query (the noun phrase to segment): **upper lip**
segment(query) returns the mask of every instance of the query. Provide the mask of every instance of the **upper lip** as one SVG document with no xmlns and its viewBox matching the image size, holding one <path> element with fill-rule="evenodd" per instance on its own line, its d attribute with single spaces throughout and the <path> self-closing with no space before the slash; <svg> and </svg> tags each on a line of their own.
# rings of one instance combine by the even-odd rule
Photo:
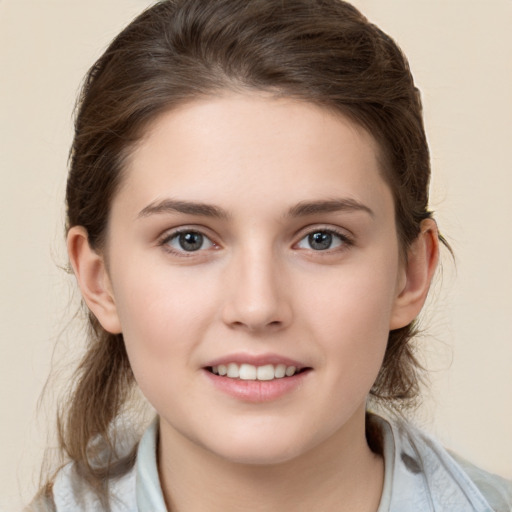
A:
<svg viewBox="0 0 512 512">
<path fill-rule="evenodd" d="M 235 353 L 227 355 L 211 360 L 204 367 L 211 367 L 221 365 L 226 365 L 230 363 L 241 364 L 249 364 L 255 366 L 262 366 L 271 364 L 274 365 L 284 364 L 288 367 L 293 366 L 298 369 L 302 369 L 308 367 L 304 363 L 285 356 L 270 353 L 257 355 L 244 353 Z"/>
</svg>

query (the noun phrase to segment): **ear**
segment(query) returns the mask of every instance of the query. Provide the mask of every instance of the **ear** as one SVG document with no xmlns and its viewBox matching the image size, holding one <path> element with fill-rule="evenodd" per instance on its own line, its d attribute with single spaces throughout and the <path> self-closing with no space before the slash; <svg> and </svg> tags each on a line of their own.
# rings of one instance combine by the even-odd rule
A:
<svg viewBox="0 0 512 512">
<path fill-rule="evenodd" d="M 89 246 L 87 230 L 81 226 L 75 226 L 68 231 L 67 242 L 68 255 L 83 297 L 90 310 L 98 320 L 105 330 L 113 334 L 121 333 L 121 327 L 117 311 L 111 284 L 104 258 Z"/>
<path fill-rule="evenodd" d="M 390 330 L 401 328 L 412 322 L 419 314 L 425 302 L 434 273 L 437 266 L 439 255 L 439 237 L 436 222 L 432 219 L 426 219 L 421 223 L 419 234 L 407 251 L 407 259 L 402 268 L 394 306 L 390 322 Z"/>
</svg>

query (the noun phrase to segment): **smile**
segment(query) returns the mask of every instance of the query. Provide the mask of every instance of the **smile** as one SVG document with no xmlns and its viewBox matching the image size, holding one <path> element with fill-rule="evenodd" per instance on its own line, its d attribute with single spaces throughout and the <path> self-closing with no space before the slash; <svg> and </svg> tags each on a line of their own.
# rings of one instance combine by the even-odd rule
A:
<svg viewBox="0 0 512 512">
<path fill-rule="evenodd" d="M 276 364 L 278 365 L 269 364 L 258 366 L 245 363 L 241 364 L 233 363 L 221 364 L 207 368 L 213 374 L 233 379 L 247 380 L 270 381 L 276 379 L 281 379 L 290 377 L 302 371 L 295 366 L 288 366 L 284 364 Z"/>
</svg>

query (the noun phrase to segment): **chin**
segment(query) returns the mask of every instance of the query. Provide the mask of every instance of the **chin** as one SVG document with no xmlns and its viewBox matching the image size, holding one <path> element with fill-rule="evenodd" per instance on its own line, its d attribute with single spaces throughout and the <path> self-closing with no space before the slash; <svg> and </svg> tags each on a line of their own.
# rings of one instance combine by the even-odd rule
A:
<svg viewBox="0 0 512 512">
<path fill-rule="evenodd" d="M 257 466 L 268 466 L 284 464 L 298 457 L 301 452 L 300 450 L 268 450 L 268 448 L 259 446 L 259 449 L 234 450 L 216 454 L 225 460 L 235 464 Z"/>
<path fill-rule="evenodd" d="M 300 439 L 295 439 L 291 436 L 289 431 L 281 431 L 277 436 L 276 433 L 257 436 L 255 436 L 253 431 L 250 436 L 239 437 L 233 436 L 229 436 L 225 443 L 216 443 L 215 446 L 209 446 L 208 449 L 217 456 L 227 461 L 238 464 L 245 465 L 258 465 L 263 466 L 283 464 L 299 457 L 310 449 L 314 443 L 306 443 L 304 438 Z"/>
</svg>

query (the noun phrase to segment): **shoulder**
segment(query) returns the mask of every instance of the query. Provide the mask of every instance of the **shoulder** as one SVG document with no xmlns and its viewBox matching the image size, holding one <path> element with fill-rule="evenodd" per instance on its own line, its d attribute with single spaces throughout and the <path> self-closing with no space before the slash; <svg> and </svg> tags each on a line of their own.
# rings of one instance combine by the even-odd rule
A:
<svg viewBox="0 0 512 512">
<path fill-rule="evenodd" d="M 512 512 L 512 481 L 505 479 L 498 475 L 490 473 L 474 465 L 457 454 L 450 452 L 450 454 L 481 492 L 487 500 L 492 508 L 496 512 Z"/>
<path fill-rule="evenodd" d="M 52 486 L 50 493 L 38 495 L 24 512 L 97 512 L 104 509 L 99 498 L 91 487 L 80 476 L 73 463 L 69 463 L 58 472 Z M 137 512 L 135 493 L 135 470 L 133 469 L 121 477 L 110 481 L 108 491 L 110 508 L 111 512 Z"/>
<path fill-rule="evenodd" d="M 415 510 L 431 510 L 451 512 L 512 512 L 512 483 L 500 477 L 489 473 L 448 452 L 437 440 L 408 423 L 403 421 L 393 421 L 379 418 L 383 433 L 385 458 L 392 460 L 386 460 L 386 467 L 392 471 L 392 494 L 394 506 L 389 509 L 395 511 L 408 510 L 412 502 L 418 505 Z"/>
<path fill-rule="evenodd" d="M 165 512 L 166 508 L 159 482 L 157 462 L 158 417 L 149 426 L 140 440 L 131 447 L 137 450 L 135 463 L 119 472 L 122 476 L 109 479 L 107 492 L 110 512 L 136 512 L 140 510 L 151 510 L 151 512 Z M 59 470 L 51 487 L 39 494 L 24 512 L 97 512 L 105 509 L 98 496 L 81 475 L 75 463 L 69 463 Z"/>
<path fill-rule="evenodd" d="M 31 503 L 23 509 L 23 512 L 56 512 L 55 504 L 53 498 L 51 494 L 51 488 L 44 490 L 37 494 Z"/>
<path fill-rule="evenodd" d="M 79 510 L 85 512 L 102 510 L 102 505 L 97 495 L 90 487 L 80 476 L 73 464 L 67 464 L 59 473 L 55 481 L 53 488 L 53 496 L 57 512 L 70 512 Z M 109 480 L 109 484 L 108 495 L 112 512 L 135 512 L 137 509 L 135 505 L 135 472 L 133 469 L 120 478 Z"/>
</svg>

